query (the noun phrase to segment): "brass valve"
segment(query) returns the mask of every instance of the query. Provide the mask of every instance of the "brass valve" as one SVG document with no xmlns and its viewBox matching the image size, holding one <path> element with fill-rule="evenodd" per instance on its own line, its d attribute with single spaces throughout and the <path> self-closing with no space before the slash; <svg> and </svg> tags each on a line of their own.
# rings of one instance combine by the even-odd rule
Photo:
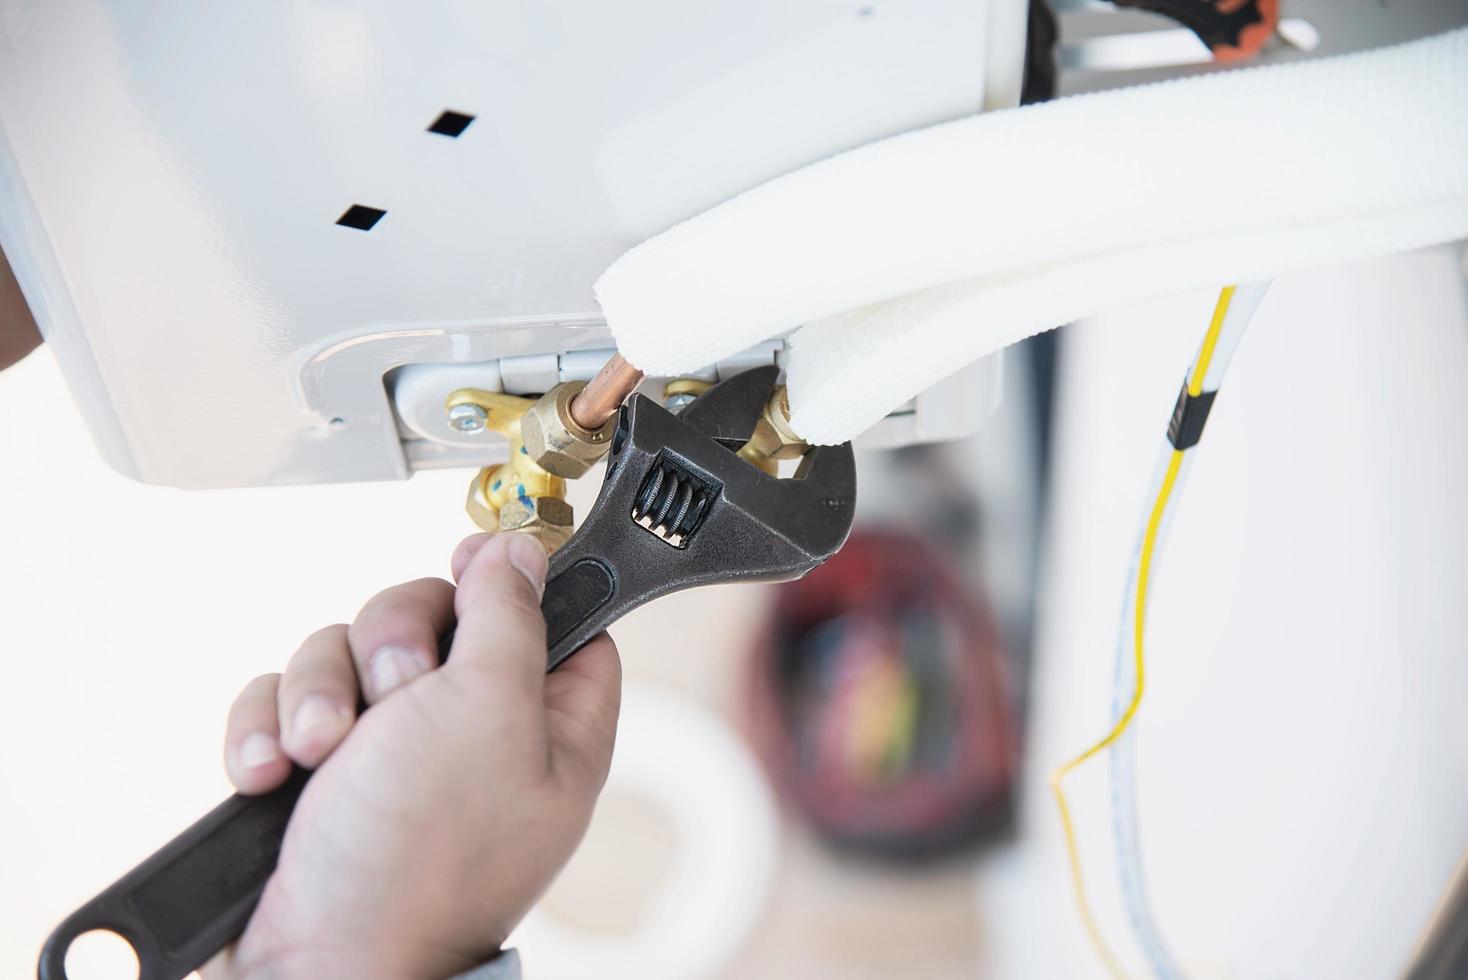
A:
<svg viewBox="0 0 1468 980">
<path fill-rule="evenodd" d="M 550 554 L 570 539 L 574 529 L 572 508 L 565 500 L 565 479 L 580 477 L 607 453 L 615 430 L 617 408 L 642 380 L 643 373 L 618 355 L 613 355 L 590 382 L 565 382 L 554 386 L 537 400 L 471 388 L 458 389 L 447 397 L 445 407 L 451 425 L 463 432 L 497 431 L 508 439 L 510 455 L 507 463 L 480 471 L 471 485 L 465 509 L 479 526 L 487 531 L 517 530 L 535 535 Z"/>
<path fill-rule="evenodd" d="M 565 501 L 566 487 L 565 479 L 550 472 L 537 463 L 526 448 L 522 432 L 522 419 L 537 403 L 530 399 L 472 388 L 453 391 L 446 400 L 446 411 L 452 414 L 457 407 L 472 406 L 484 414 L 482 428 L 492 430 L 506 437 L 509 444 L 509 460 L 503 464 L 482 469 L 471 483 L 465 508 L 478 527 L 489 532 L 516 530 L 535 536 L 550 554 L 569 540 L 574 529 L 573 508 Z"/>
</svg>

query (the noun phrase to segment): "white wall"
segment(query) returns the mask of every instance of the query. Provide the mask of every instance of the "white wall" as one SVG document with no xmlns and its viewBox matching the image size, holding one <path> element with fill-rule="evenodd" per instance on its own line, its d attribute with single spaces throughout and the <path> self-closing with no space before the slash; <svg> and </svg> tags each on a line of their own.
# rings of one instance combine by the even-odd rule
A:
<svg viewBox="0 0 1468 980">
<path fill-rule="evenodd" d="M 1140 718 L 1141 824 L 1145 857 L 1162 927 L 1193 977 L 1379 979 L 1398 974 L 1468 838 L 1468 499 L 1468 332 L 1459 249 L 1442 249 L 1277 281 L 1236 355 L 1207 427 L 1150 603 L 1148 693 Z M 1146 486 L 1176 392 L 1209 316 L 1215 293 L 1194 293 L 1086 322 L 1071 329 L 1063 366 L 1053 505 L 1022 845 L 995 856 L 980 884 L 994 977 L 1104 977 L 1072 910 L 1058 821 L 1045 782 L 1049 770 L 1106 731 L 1116 620 Z M 1141 960 L 1126 937 L 1112 860 L 1105 761 L 1070 781 L 1087 871 L 1103 929 L 1139 976 Z"/>
</svg>

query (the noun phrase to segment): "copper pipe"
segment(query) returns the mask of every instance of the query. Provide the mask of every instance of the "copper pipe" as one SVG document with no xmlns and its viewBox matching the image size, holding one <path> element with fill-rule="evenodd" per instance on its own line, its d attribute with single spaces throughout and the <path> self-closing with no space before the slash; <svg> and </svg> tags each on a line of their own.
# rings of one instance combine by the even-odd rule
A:
<svg viewBox="0 0 1468 980">
<path fill-rule="evenodd" d="M 585 429 L 594 431 L 598 429 L 609 419 L 643 379 L 643 372 L 624 360 L 620 354 L 615 354 L 571 402 L 569 412 L 573 420 Z"/>
</svg>

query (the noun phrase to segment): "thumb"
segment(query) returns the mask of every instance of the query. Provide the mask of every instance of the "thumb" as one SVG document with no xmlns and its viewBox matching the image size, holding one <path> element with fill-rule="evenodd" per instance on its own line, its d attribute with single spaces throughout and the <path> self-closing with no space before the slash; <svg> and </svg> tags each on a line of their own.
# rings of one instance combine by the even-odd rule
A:
<svg viewBox="0 0 1468 980">
<path fill-rule="evenodd" d="M 500 532 L 481 546 L 461 573 L 455 598 L 456 630 L 443 672 L 448 679 L 459 679 L 490 702 L 489 708 L 497 717 L 517 723 L 538 722 L 542 713 L 547 662 L 546 627 L 539 603 L 547 568 L 547 556 L 537 540 L 516 532 Z"/>
</svg>

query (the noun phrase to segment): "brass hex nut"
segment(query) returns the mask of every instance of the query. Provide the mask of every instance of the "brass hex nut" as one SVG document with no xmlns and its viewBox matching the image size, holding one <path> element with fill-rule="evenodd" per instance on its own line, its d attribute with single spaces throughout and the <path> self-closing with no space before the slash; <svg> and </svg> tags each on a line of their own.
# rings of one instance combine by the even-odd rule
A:
<svg viewBox="0 0 1468 980">
<path fill-rule="evenodd" d="M 465 510 L 476 526 L 485 531 L 494 532 L 500 530 L 500 519 L 498 510 L 487 500 L 486 484 L 495 467 L 491 467 L 481 470 L 471 482 L 466 499 Z"/>
<path fill-rule="evenodd" d="M 778 460 L 799 458 L 809 447 L 789 425 L 788 391 L 783 385 L 776 388 L 757 420 L 752 434 L 748 442 L 738 450 L 738 456 L 772 475 L 778 475 Z"/>
<path fill-rule="evenodd" d="M 527 533 L 538 539 L 549 555 L 568 541 L 574 530 L 574 514 L 572 506 L 564 500 L 556 497 L 520 497 L 508 501 L 499 511 L 499 530 Z"/>
<path fill-rule="evenodd" d="M 585 382 L 574 381 L 558 384 L 527 409 L 521 420 L 521 434 L 528 454 L 541 467 L 554 475 L 569 479 L 579 478 L 605 455 L 610 445 L 616 424 L 615 415 L 596 431 L 589 430 L 576 423 L 570 413 L 571 402 L 585 386 Z"/>
</svg>

